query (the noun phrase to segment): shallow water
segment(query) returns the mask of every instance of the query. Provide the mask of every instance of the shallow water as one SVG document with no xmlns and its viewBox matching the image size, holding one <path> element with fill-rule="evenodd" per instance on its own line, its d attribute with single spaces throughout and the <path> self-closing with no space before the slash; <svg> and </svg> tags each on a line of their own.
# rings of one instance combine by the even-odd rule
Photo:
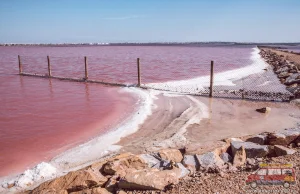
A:
<svg viewBox="0 0 300 194">
<path fill-rule="evenodd" d="M 5 76 L 1 75 L 0 78 L 1 85 L 0 86 L 1 95 L 0 102 L 1 106 L 0 117 L 0 176 L 2 176 L 23 171 L 26 168 L 32 167 L 41 161 L 47 161 L 52 157 L 63 151 L 87 140 L 93 136 L 101 134 L 105 132 L 121 120 L 127 117 L 137 99 L 125 93 L 120 93 L 119 89 L 115 88 L 110 88 L 95 84 L 74 83 L 55 80 L 40 79 L 29 77 L 22 77 L 14 75 L 9 75 Z"/>
</svg>

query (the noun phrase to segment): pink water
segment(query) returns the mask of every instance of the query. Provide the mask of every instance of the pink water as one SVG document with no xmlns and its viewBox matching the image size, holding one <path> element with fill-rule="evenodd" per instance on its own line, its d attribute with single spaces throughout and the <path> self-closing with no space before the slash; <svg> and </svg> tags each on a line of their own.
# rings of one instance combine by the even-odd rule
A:
<svg viewBox="0 0 300 194">
<path fill-rule="evenodd" d="M 223 71 L 249 65 L 252 51 L 250 47 L 198 47 L 154 46 L 106 46 L 104 47 L 0 47 L 0 177 L 21 172 L 27 168 L 32 167 L 42 161 L 48 160 L 67 149 L 86 141 L 96 135 L 100 135 L 107 131 L 130 114 L 134 109 L 137 98 L 126 93 L 119 93 L 119 88 L 106 87 L 96 84 L 79 83 L 30 77 L 21 77 L 17 75 L 18 71 L 17 55 L 21 56 L 24 72 L 47 74 L 47 64 L 46 55 L 50 56 L 53 76 L 76 77 L 84 77 L 84 56 L 88 56 L 89 78 L 94 79 L 122 83 L 135 84 L 137 79 L 136 57 L 141 58 L 142 76 L 143 83 L 186 79 L 208 74 L 210 61 L 214 60 L 216 64 L 216 71 Z"/>
</svg>

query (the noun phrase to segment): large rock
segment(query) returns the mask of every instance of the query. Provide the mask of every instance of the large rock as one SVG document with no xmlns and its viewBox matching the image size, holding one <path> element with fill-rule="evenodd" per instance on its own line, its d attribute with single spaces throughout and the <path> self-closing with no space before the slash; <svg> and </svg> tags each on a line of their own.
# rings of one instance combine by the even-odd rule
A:
<svg viewBox="0 0 300 194">
<path fill-rule="evenodd" d="M 251 137 L 246 140 L 248 142 L 257 143 L 255 144 L 265 145 L 265 144 L 267 137 L 266 135 L 258 135 Z"/>
<path fill-rule="evenodd" d="M 232 162 L 232 158 L 233 160 L 232 156 L 227 153 L 222 153 L 220 156 L 220 157 L 223 161 L 229 163 L 227 162 Z"/>
<path fill-rule="evenodd" d="M 183 164 L 179 163 L 177 163 L 176 166 L 181 170 L 181 174 L 180 174 L 179 178 L 182 178 L 190 174 L 191 171 L 184 167 Z"/>
<path fill-rule="evenodd" d="M 297 131 L 287 130 L 280 133 L 270 133 L 267 137 L 267 143 L 270 145 L 288 145 L 298 138 L 298 137 L 300 133 Z"/>
<path fill-rule="evenodd" d="M 283 73 L 278 74 L 278 78 L 286 78 L 290 76 L 292 74 L 287 72 L 281 72 Z"/>
<path fill-rule="evenodd" d="M 182 164 L 191 172 L 189 173 L 194 173 L 198 170 L 200 169 L 200 164 L 198 162 L 198 160 L 197 160 L 195 155 L 184 155 L 184 160 L 183 158 Z"/>
<path fill-rule="evenodd" d="M 88 189 L 76 192 L 72 192 L 71 194 L 111 194 L 111 192 L 107 191 L 105 188 L 97 187 L 98 188 Z"/>
<path fill-rule="evenodd" d="M 216 148 L 214 151 L 219 155 L 220 155 L 227 152 L 230 147 L 231 140 L 232 141 L 238 141 L 241 139 L 235 138 L 228 138 L 230 139 L 226 139 L 224 144 L 220 147 Z"/>
<path fill-rule="evenodd" d="M 224 162 L 219 156 L 218 153 L 214 152 L 208 152 L 208 153 L 200 155 L 196 155 L 196 157 L 200 166 L 205 168 L 210 167 L 219 167 L 223 166 Z"/>
<path fill-rule="evenodd" d="M 300 73 L 296 73 L 291 75 L 286 79 L 285 83 L 286 85 L 290 85 L 296 83 L 300 83 Z"/>
<path fill-rule="evenodd" d="M 235 155 L 236 151 L 242 147 L 243 146 L 245 150 L 246 154 L 248 158 L 263 157 L 267 156 L 269 152 L 268 146 L 264 145 L 261 145 L 250 142 L 241 142 L 233 141 L 235 142 L 231 142 L 231 147 L 232 155 Z"/>
<path fill-rule="evenodd" d="M 200 165 L 195 155 L 184 155 L 184 158 L 182 164 L 183 162 L 183 165 L 190 169 L 191 168 L 197 170 L 199 170 Z"/>
<path fill-rule="evenodd" d="M 282 67 L 277 70 L 276 71 L 277 74 L 284 73 L 282 72 L 287 72 L 289 69 L 289 67 L 285 66 L 283 67 Z"/>
<path fill-rule="evenodd" d="M 150 168 L 161 162 L 160 158 L 154 155 L 150 154 L 142 154 L 138 156 L 140 157 L 148 164 L 148 168 L 149 166 Z"/>
<path fill-rule="evenodd" d="M 127 152 L 125 153 L 119 154 L 111 157 L 105 160 L 104 160 L 97 162 L 94 163 L 86 167 L 85 169 L 90 170 L 92 170 L 96 172 L 97 171 L 101 171 L 102 173 L 103 169 L 103 166 L 108 162 L 114 161 L 115 160 L 119 160 L 123 158 L 127 158 L 128 157 L 133 156 L 133 154 L 129 152 Z"/>
<path fill-rule="evenodd" d="M 113 175 L 118 174 L 120 175 L 124 173 L 126 169 L 131 168 L 137 169 L 142 169 L 148 167 L 148 165 L 144 160 L 144 159 L 138 156 L 134 155 L 130 155 L 130 156 L 125 157 L 111 161 L 107 162 L 103 167 L 103 172 L 108 175 Z"/>
<path fill-rule="evenodd" d="M 244 165 L 246 162 L 246 154 L 245 150 L 243 146 L 242 146 L 237 150 L 236 150 L 233 161 L 233 166 L 238 167 Z"/>
<path fill-rule="evenodd" d="M 127 169 L 126 172 L 126 176 L 120 179 L 118 186 L 122 189 L 135 190 L 162 190 L 167 186 L 171 184 L 176 184 L 179 182 L 179 178 L 181 175 L 181 170 L 177 168 L 170 170 L 159 171 L 159 170 L 151 168 L 152 169 L 146 169 L 139 170 L 131 169 Z"/>
<path fill-rule="evenodd" d="M 62 190 L 66 190 L 69 192 L 81 191 L 82 190 L 94 187 L 102 186 L 107 180 L 108 179 L 99 173 L 97 174 L 91 171 L 87 170 L 79 170 L 81 171 L 77 171 L 71 172 L 66 175 L 53 180 L 49 181 L 43 183 L 32 191 L 32 194 L 38 194 L 42 193 L 46 190 L 54 189 L 54 190 L 58 191 Z"/>
<path fill-rule="evenodd" d="M 105 187 L 106 190 L 112 193 L 116 193 L 114 192 L 116 191 L 118 187 L 118 183 L 119 175 L 115 175 L 113 176 L 106 182 Z"/>
<path fill-rule="evenodd" d="M 175 162 L 172 161 L 162 160 L 161 161 L 153 166 L 151 167 L 154 168 L 161 170 L 171 169 L 175 166 Z"/>
<path fill-rule="evenodd" d="M 275 145 L 274 148 L 276 155 L 279 156 L 294 154 L 296 151 L 292 149 L 287 148 L 283 146 L 277 145 Z"/>
<path fill-rule="evenodd" d="M 158 153 L 159 155 L 162 159 L 171 161 L 171 160 L 177 163 L 182 161 L 183 157 L 180 151 L 176 149 L 162 149 L 161 151 L 160 149 Z"/>
</svg>

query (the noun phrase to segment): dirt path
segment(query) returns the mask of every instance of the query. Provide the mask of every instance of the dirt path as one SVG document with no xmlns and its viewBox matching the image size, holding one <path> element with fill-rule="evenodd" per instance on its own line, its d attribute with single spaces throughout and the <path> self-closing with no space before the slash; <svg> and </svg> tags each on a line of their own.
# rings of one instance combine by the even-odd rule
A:
<svg viewBox="0 0 300 194">
<path fill-rule="evenodd" d="M 267 49 L 263 48 L 266 50 L 270 50 L 272 52 L 276 53 L 278 55 L 282 55 L 284 56 L 286 60 L 291 61 L 295 63 L 295 66 L 296 64 L 299 70 L 300 68 L 300 54 L 296 54 L 288 52 L 281 51 L 274 49 L 267 48 L 269 49 Z"/>
</svg>

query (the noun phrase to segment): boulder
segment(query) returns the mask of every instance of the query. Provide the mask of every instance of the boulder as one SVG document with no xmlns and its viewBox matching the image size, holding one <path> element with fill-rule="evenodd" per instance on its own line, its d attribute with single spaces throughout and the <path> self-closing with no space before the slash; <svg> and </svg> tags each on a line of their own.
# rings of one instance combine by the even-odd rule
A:
<svg viewBox="0 0 300 194">
<path fill-rule="evenodd" d="M 257 144 L 261 145 L 265 145 L 265 144 L 267 137 L 266 135 L 257 135 L 252 137 L 251 137 L 246 140 L 248 142 L 256 143 Z"/>
<path fill-rule="evenodd" d="M 275 145 L 274 148 L 276 155 L 276 156 L 280 156 L 294 154 L 296 151 L 292 149 L 290 149 L 280 145 Z"/>
<path fill-rule="evenodd" d="M 118 186 L 120 189 L 137 190 L 161 190 L 165 189 L 165 187 L 171 184 L 176 184 L 179 182 L 179 178 L 181 175 L 181 170 L 177 168 L 170 170 L 159 171 L 158 169 L 149 168 L 147 169 L 138 170 L 132 169 L 127 169 L 126 172 L 126 176 L 120 179 Z"/>
<path fill-rule="evenodd" d="M 246 154 L 245 149 L 242 145 L 240 148 L 235 151 L 235 153 L 233 161 L 233 166 L 238 167 L 239 167 L 245 164 L 246 162 Z"/>
<path fill-rule="evenodd" d="M 161 161 L 153 166 L 151 167 L 154 168 L 161 170 L 172 169 L 174 167 L 175 163 L 176 162 L 171 161 L 161 160 Z"/>
<path fill-rule="evenodd" d="M 112 157 L 102 161 L 96 162 L 92 164 L 85 168 L 85 169 L 90 170 L 97 171 L 101 171 L 102 173 L 103 169 L 103 167 L 107 162 L 117 160 L 131 156 L 133 156 L 133 154 L 129 152 L 125 153 L 124 153 L 113 156 Z"/>
<path fill-rule="evenodd" d="M 107 182 L 106 181 L 105 188 L 106 190 L 112 193 L 116 193 L 114 192 L 117 190 L 118 186 L 118 182 L 119 176 L 117 175 L 112 176 Z"/>
<path fill-rule="evenodd" d="M 45 190 L 53 189 L 57 191 L 63 190 L 67 190 L 68 193 L 71 192 L 79 191 L 93 187 L 95 187 L 102 186 L 107 180 L 108 179 L 99 173 L 97 174 L 92 171 L 86 170 L 80 170 L 78 171 L 71 172 L 64 176 L 55 179 L 50 181 L 45 182 L 40 185 L 32 191 L 32 194 L 37 194 L 42 193 L 44 189 Z"/>
<path fill-rule="evenodd" d="M 286 85 L 290 85 L 296 83 L 300 83 L 300 73 L 296 73 L 291 75 L 286 79 L 285 83 Z"/>
<path fill-rule="evenodd" d="M 184 155 L 183 162 L 182 162 L 184 166 L 189 167 L 195 168 L 195 170 L 198 170 L 200 166 L 200 164 L 199 164 L 197 159 L 196 159 L 195 155 Z"/>
<path fill-rule="evenodd" d="M 76 192 L 72 192 L 71 194 L 111 194 L 111 192 L 110 192 L 104 188 L 98 187 L 97 188 L 89 189 L 84 190 Z"/>
<path fill-rule="evenodd" d="M 171 161 L 171 160 L 177 163 L 182 161 L 183 157 L 180 151 L 176 149 L 162 149 L 161 151 L 160 149 L 158 153 L 159 155 L 162 159 Z"/>
<path fill-rule="evenodd" d="M 263 107 L 265 108 L 256 109 L 257 112 L 264 113 L 268 113 L 272 110 L 271 109 L 270 107 Z"/>
<path fill-rule="evenodd" d="M 274 72 L 278 74 L 286 72 L 290 69 L 286 66 L 282 67 L 275 71 L 277 72 Z"/>
<path fill-rule="evenodd" d="M 220 155 L 227 152 L 230 147 L 230 142 L 233 141 L 238 141 L 241 139 L 235 138 L 228 138 L 230 139 L 225 139 L 225 143 L 220 147 L 216 148 L 214 151 L 219 155 Z"/>
<path fill-rule="evenodd" d="M 233 160 L 232 156 L 227 153 L 222 153 L 220 156 L 221 159 L 225 162 L 232 162 L 232 158 Z"/>
<path fill-rule="evenodd" d="M 108 175 L 112 175 L 119 174 L 119 175 L 123 174 L 126 169 L 131 168 L 138 169 L 142 169 L 148 167 L 148 165 L 144 160 L 144 159 L 138 156 L 134 155 L 130 155 L 130 156 L 125 157 L 111 161 L 107 162 L 103 167 L 103 172 Z"/>
<path fill-rule="evenodd" d="M 158 156 L 150 154 L 142 154 L 138 156 L 140 157 L 148 164 L 148 168 L 149 166 L 150 168 L 161 162 L 161 160 Z"/>
<path fill-rule="evenodd" d="M 231 147 L 232 155 L 234 156 L 237 150 L 241 148 L 243 146 L 245 150 L 246 154 L 246 155 L 248 158 L 263 157 L 267 156 L 269 152 L 268 146 L 264 145 L 261 145 L 250 142 L 241 142 L 233 141 L 235 142 L 231 142 Z"/>
<path fill-rule="evenodd" d="M 291 74 L 287 72 L 280 72 L 282 73 L 278 74 L 278 78 L 284 78 L 284 79 L 290 76 Z"/>
<path fill-rule="evenodd" d="M 267 156 L 270 157 L 276 157 L 276 154 L 275 149 L 273 145 L 268 145 L 268 148 L 269 152 Z"/>
<path fill-rule="evenodd" d="M 272 133 L 268 134 L 267 139 L 268 140 L 266 140 L 269 145 L 288 145 L 298 138 L 298 137 L 300 133 L 297 131 L 287 130 L 280 133 Z"/>
<path fill-rule="evenodd" d="M 180 174 L 179 178 L 182 178 L 190 174 L 191 171 L 184 167 L 183 164 L 179 163 L 177 163 L 176 166 L 181 170 L 181 174 Z"/>
<path fill-rule="evenodd" d="M 219 156 L 216 152 L 210 152 L 200 155 L 196 155 L 196 158 L 201 167 L 207 168 L 208 167 L 220 167 L 224 165 L 224 162 Z"/>
</svg>

